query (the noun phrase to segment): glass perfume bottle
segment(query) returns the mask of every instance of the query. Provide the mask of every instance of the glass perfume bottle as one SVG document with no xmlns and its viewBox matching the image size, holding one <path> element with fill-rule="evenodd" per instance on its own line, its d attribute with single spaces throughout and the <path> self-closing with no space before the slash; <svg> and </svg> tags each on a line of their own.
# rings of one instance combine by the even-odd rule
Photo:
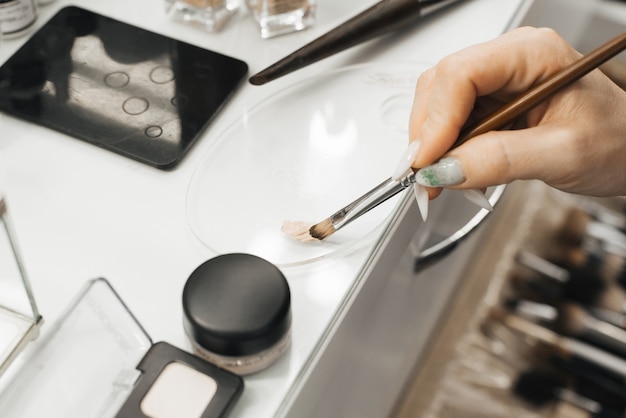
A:
<svg viewBox="0 0 626 418">
<path fill-rule="evenodd" d="M 0 23 L 2 38 L 7 39 L 16 38 L 26 34 L 32 29 L 37 18 L 37 8 L 34 0 L 0 0 Z"/>
<path fill-rule="evenodd" d="M 236 12 L 239 7 L 239 0 L 166 0 L 166 9 L 171 18 L 200 26 L 211 32 L 215 32 L 220 30 L 231 16 Z"/>
<path fill-rule="evenodd" d="M 262 38 L 267 38 L 304 29 L 311 26 L 315 22 L 316 0 L 246 0 L 248 8 L 259 25 Z"/>
</svg>

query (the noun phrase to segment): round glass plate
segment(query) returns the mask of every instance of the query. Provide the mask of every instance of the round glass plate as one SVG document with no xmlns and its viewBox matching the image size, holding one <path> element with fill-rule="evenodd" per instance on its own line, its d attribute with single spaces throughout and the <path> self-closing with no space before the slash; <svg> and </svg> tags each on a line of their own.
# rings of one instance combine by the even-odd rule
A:
<svg viewBox="0 0 626 418">
<path fill-rule="evenodd" d="M 387 63 L 352 66 L 299 82 L 266 99 L 251 109 L 215 140 L 201 160 L 189 186 L 187 198 L 187 217 L 193 232 L 206 247 L 217 253 L 243 252 L 257 255 L 279 266 L 299 265 L 351 250 L 375 237 L 396 206 L 398 200 L 396 196 L 338 231 L 322 242 L 299 242 L 280 231 L 284 221 L 302 221 L 312 225 L 325 219 L 389 177 L 408 143 L 408 123 L 415 83 L 426 66 L 422 64 Z"/>
</svg>

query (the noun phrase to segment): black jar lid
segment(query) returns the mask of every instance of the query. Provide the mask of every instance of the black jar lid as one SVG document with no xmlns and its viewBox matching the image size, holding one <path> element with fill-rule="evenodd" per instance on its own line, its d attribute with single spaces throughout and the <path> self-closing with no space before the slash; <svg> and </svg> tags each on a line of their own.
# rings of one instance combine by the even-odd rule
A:
<svg viewBox="0 0 626 418">
<path fill-rule="evenodd" d="M 282 338 L 289 329 L 291 320 L 290 293 L 287 281 L 281 271 L 271 263 L 254 255 L 235 253 L 218 256 L 203 263 L 192 272 L 185 285 L 182 298 L 184 315 L 184 326 L 187 333 L 200 346 L 213 353 L 231 357 L 252 355 L 270 348 Z"/>
</svg>

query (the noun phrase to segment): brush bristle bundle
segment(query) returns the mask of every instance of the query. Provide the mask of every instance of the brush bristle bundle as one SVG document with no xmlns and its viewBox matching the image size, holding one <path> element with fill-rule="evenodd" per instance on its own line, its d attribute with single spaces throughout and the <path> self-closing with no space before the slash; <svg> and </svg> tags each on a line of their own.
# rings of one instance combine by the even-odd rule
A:
<svg viewBox="0 0 626 418">
<path fill-rule="evenodd" d="M 249 78 L 249 83 L 253 85 L 257 85 L 257 86 L 265 84 L 269 81 L 266 77 L 261 74 L 256 74 Z"/>
<path fill-rule="evenodd" d="M 560 331 L 568 335 L 574 336 L 578 336 L 585 332 L 587 328 L 587 318 L 588 316 L 586 312 L 580 305 L 572 303 L 565 303 L 560 306 L 559 315 L 557 322 L 557 326 L 559 327 Z"/>
<path fill-rule="evenodd" d="M 333 234 L 336 231 L 330 219 L 326 219 L 312 226 L 309 231 L 311 236 L 319 240 L 322 240 Z"/>
<path fill-rule="evenodd" d="M 571 242 L 576 245 L 580 244 L 583 237 L 584 237 L 587 226 L 591 220 L 590 215 L 581 209 L 573 208 L 567 214 L 560 232 L 561 234 L 561 238 L 567 242 Z"/>
</svg>

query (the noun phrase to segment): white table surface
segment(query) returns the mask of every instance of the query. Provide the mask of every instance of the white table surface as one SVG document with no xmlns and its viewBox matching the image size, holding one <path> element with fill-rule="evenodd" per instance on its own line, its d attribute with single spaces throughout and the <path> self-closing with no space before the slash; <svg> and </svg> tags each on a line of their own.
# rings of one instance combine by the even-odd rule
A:
<svg viewBox="0 0 626 418">
<path fill-rule="evenodd" d="M 81 287 L 91 278 L 106 277 L 155 341 L 167 341 L 182 348 L 190 349 L 182 328 L 181 291 L 187 277 L 199 264 L 213 256 L 194 236 L 187 222 L 185 208 L 187 188 L 193 173 L 211 141 L 238 118 L 245 110 L 263 98 L 299 79 L 354 63 L 395 61 L 423 63 L 432 62 L 463 47 L 495 37 L 504 30 L 524 2 L 520 0 L 469 0 L 415 28 L 356 47 L 261 87 L 244 84 L 177 168 L 171 171 L 161 171 L 51 130 L 0 114 L 0 191 L 6 196 L 18 241 L 39 308 L 47 324 L 53 323 Z M 317 267 L 289 268 L 284 270 L 291 286 L 294 323 L 292 347 L 289 354 L 268 370 L 245 378 L 246 388 L 232 415 L 239 417 L 258 417 L 274 415 L 289 388 L 354 282 L 371 247 L 366 247 L 339 260 Z M 318 0 L 317 24 L 308 30 L 262 41 L 254 22 L 246 11 L 242 9 L 221 33 L 209 33 L 168 19 L 160 0 L 79 0 L 72 2 L 58 0 L 40 9 L 39 26 L 60 8 L 68 4 L 77 5 L 159 33 L 245 60 L 253 74 L 342 22 L 375 2 Z M 3 62 L 24 41 L 25 37 L 0 43 L 0 58 Z"/>
</svg>

